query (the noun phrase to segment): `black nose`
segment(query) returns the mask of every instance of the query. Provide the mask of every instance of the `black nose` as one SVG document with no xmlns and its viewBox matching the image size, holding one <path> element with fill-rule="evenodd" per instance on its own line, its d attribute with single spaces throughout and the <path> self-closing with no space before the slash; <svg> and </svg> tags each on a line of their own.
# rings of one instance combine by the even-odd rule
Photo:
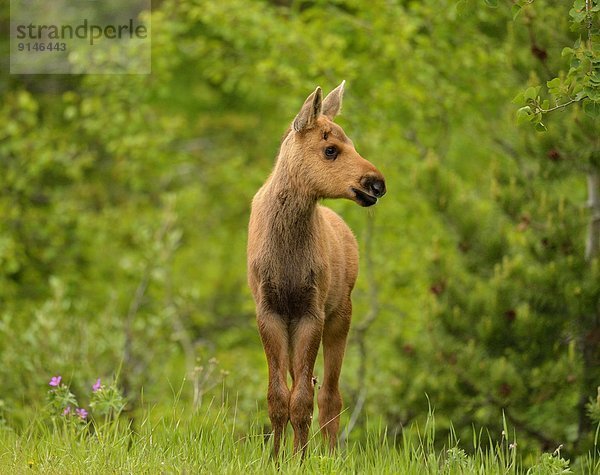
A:
<svg viewBox="0 0 600 475">
<path fill-rule="evenodd" d="M 382 197 L 386 192 L 385 181 L 377 176 L 367 175 L 361 179 L 361 184 L 365 191 L 377 198 Z"/>
<path fill-rule="evenodd" d="M 385 182 L 382 180 L 378 179 L 374 179 L 369 183 L 369 188 L 373 195 L 374 196 L 378 198 L 382 197 L 386 192 Z"/>
</svg>

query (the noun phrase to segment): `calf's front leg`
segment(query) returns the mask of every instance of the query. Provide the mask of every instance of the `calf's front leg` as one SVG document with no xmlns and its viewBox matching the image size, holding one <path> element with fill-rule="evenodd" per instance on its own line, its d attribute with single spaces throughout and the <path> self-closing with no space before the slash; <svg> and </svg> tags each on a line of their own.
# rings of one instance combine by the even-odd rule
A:
<svg viewBox="0 0 600 475">
<path fill-rule="evenodd" d="M 302 450 L 302 457 L 305 456 L 308 443 L 309 432 L 312 419 L 314 404 L 314 392 L 313 371 L 321 340 L 323 329 L 323 319 L 320 315 L 306 314 L 293 326 L 290 336 L 291 351 L 290 356 L 290 364 L 293 374 L 293 382 L 290 399 L 290 418 L 294 433 L 294 453 Z"/>
<path fill-rule="evenodd" d="M 269 377 L 267 396 L 268 410 L 273 432 L 273 454 L 276 459 L 280 449 L 281 439 L 290 416 L 289 406 L 290 402 L 290 392 L 287 382 L 287 377 L 289 353 L 288 331 L 285 322 L 281 316 L 273 312 L 262 310 L 257 313 L 257 322 L 268 365 Z"/>
</svg>

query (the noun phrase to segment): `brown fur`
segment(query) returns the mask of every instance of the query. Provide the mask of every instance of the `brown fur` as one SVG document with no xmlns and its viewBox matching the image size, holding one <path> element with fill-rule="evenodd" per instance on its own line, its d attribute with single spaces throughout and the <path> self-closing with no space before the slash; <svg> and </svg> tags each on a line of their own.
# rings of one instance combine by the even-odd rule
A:
<svg viewBox="0 0 600 475">
<path fill-rule="evenodd" d="M 331 121 L 340 110 L 344 82 L 322 101 L 320 87 L 309 96 L 282 142 L 274 170 L 253 199 L 248 238 L 248 279 L 256 304 L 258 327 L 269 367 L 268 406 L 274 433 L 274 455 L 278 454 L 282 435 L 289 419 L 294 429 L 294 451 L 305 453 L 313 411 L 314 392 L 313 369 L 321 341 L 324 349 L 324 378 L 318 395 L 319 421 L 322 433 L 328 439 L 331 449 L 336 445 L 342 401 L 338 384 L 352 312 L 351 293 L 358 273 L 358 248 L 356 240 L 350 229 L 336 213 L 316 203 L 322 198 L 348 198 L 364 206 L 370 205 L 386 192 L 382 175 L 373 165 L 358 154 L 342 129 Z M 335 159 L 325 156 L 325 148 L 336 146 L 338 153 Z M 288 388 L 287 372 L 292 377 L 292 388 Z"/>
</svg>

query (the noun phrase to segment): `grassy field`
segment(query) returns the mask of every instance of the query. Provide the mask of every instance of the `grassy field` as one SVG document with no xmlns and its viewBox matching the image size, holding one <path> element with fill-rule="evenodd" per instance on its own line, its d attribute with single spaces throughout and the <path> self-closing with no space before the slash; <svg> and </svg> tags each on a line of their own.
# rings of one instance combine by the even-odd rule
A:
<svg viewBox="0 0 600 475">
<path fill-rule="evenodd" d="M 236 428 L 236 409 L 208 408 L 192 415 L 181 406 L 159 416 L 150 410 L 132 424 L 124 423 L 124 417 L 117 421 L 80 420 L 76 418 L 50 417 L 42 413 L 21 434 L 3 427 L 0 431 L 0 473 L 198 473 L 224 474 L 275 473 L 334 473 L 469 474 L 473 473 L 518 474 L 600 473 L 600 459 L 591 455 L 571 466 L 557 451 L 523 459 L 519 451 L 517 439 L 513 436 L 492 447 L 484 431 L 474 433 L 473 441 L 460 443 L 450 435 L 444 449 L 434 449 L 434 417 L 430 416 L 427 425 L 420 430 L 414 427 L 396 438 L 390 437 L 385 428 L 377 425 L 369 428 L 364 442 L 345 445 L 332 455 L 326 451 L 316 430 L 311 441 L 306 459 L 302 462 L 291 454 L 291 430 L 287 433 L 285 452 L 277 464 L 271 457 L 271 443 L 258 423 L 251 423 L 244 435 Z"/>
</svg>

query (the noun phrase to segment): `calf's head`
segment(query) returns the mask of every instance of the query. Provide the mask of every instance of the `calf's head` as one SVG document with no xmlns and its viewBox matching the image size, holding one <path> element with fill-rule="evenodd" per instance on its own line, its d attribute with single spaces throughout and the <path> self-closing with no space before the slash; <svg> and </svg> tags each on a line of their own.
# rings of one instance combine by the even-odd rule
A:
<svg viewBox="0 0 600 475">
<path fill-rule="evenodd" d="M 347 198 L 365 207 L 374 205 L 386 192 L 384 177 L 375 166 L 361 156 L 356 150 L 353 143 L 346 135 L 341 127 L 333 122 L 341 107 L 344 88 L 344 81 L 323 100 L 320 86 L 310 94 L 293 122 L 289 132 L 283 142 L 282 147 L 290 147 L 290 166 L 293 172 L 308 190 L 319 198 Z"/>
</svg>

